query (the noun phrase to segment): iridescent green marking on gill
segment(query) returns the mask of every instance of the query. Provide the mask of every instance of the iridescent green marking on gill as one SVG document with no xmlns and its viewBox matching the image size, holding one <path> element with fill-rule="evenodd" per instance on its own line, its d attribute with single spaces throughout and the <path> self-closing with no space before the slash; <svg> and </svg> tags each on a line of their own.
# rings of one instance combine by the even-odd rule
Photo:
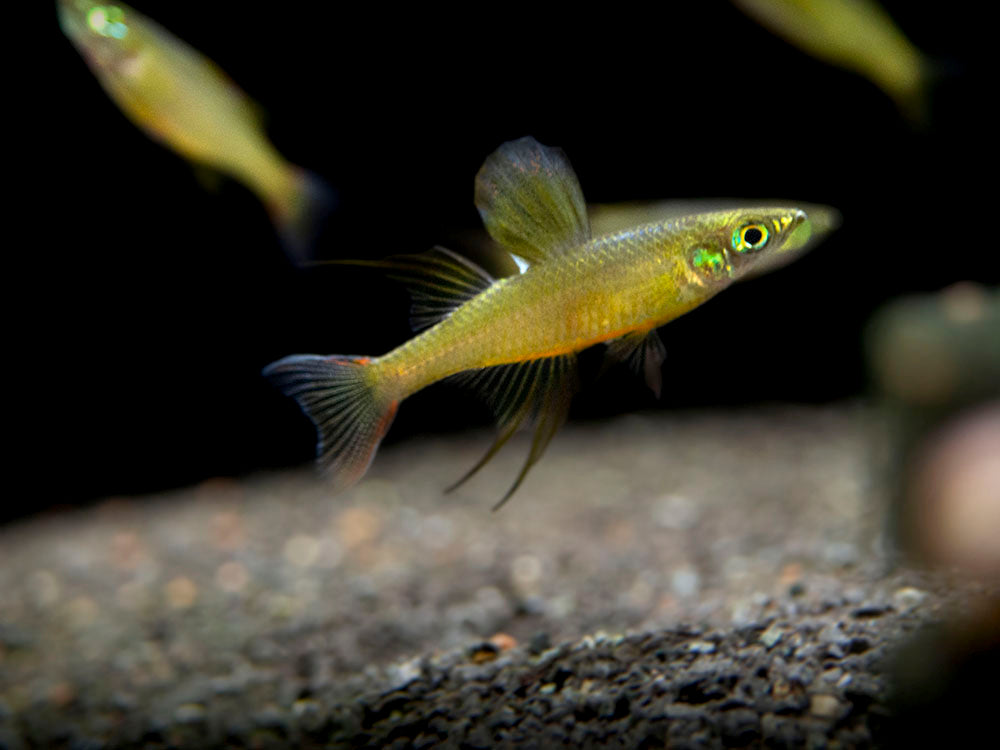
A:
<svg viewBox="0 0 1000 750">
<path fill-rule="evenodd" d="M 119 6 L 94 6 L 87 14 L 87 24 L 90 29 L 101 36 L 117 39 L 122 39 L 128 34 L 128 28 L 124 21 L 124 11 Z"/>
<path fill-rule="evenodd" d="M 712 250 L 702 247 L 697 247 L 692 252 L 691 259 L 695 268 L 713 277 L 721 277 L 728 274 L 731 270 L 726 262 L 724 253 L 717 250 Z"/>
</svg>

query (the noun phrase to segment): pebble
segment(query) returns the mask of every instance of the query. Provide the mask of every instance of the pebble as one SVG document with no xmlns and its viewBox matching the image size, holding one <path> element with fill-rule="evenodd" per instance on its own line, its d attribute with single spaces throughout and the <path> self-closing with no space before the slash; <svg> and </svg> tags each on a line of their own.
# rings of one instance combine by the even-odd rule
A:
<svg viewBox="0 0 1000 750">
<path fill-rule="evenodd" d="M 924 603 L 928 596 L 927 592 L 911 586 L 906 586 L 895 591 L 893 595 L 893 600 L 897 607 L 904 611 L 910 611 Z"/>
<path fill-rule="evenodd" d="M 283 554 L 287 562 L 294 566 L 301 568 L 307 568 L 313 566 L 319 558 L 321 547 L 320 541 L 317 537 L 303 534 L 297 534 L 286 540 L 283 550 Z"/>
<path fill-rule="evenodd" d="M 494 661 L 499 653 L 499 648 L 491 642 L 483 642 L 473 647 L 470 654 L 470 660 L 475 664 L 480 664 Z"/>
<path fill-rule="evenodd" d="M 198 596 L 198 587 L 191 579 L 183 576 L 177 576 L 169 581 L 165 586 L 164 590 L 167 602 L 170 607 L 174 609 L 188 609 L 194 604 Z"/>
<path fill-rule="evenodd" d="M 206 716 L 206 711 L 203 705 L 196 703 L 186 703 L 177 707 L 174 712 L 174 718 L 177 723 L 188 725 L 199 723 L 205 720 Z"/>
<path fill-rule="evenodd" d="M 675 531 L 687 531 L 693 529 L 697 524 L 700 518 L 701 512 L 697 504 L 685 496 L 674 494 L 668 494 L 657 500 L 653 510 L 653 515 L 658 525 L 663 528 Z"/>
<path fill-rule="evenodd" d="M 772 625 L 760 635 L 759 640 L 769 649 L 774 647 L 782 638 L 784 634 L 784 630 L 776 625 Z"/>
<path fill-rule="evenodd" d="M 684 598 L 688 598 L 692 597 L 698 593 L 700 588 L 700 577 L 697 571 L 692 567 L 688 566 L 684 566 L 674 570 L 671 576 L 671 588 L 678 597 Z"/>
<path fill-rule="evenodd" d="M 816 716 L 827 718 L 832 718 L 838 715 L 841 710 L 842 703 L 834 696 L 826 694 L 816 694 L 811 697 L 809 712 Z"/>
<path fill-rule="evenodd" d="M 834 683 L 841 678 L 843 674 L 843 670 L 839 668 L 834 667 L 824 671 L 819 678 L 825 682 Z"/>
<path fill-rule="evenodd" d="M 422 674 L 422 661 L 420 657 L 415 657 L 404 662 L 390 666 L 387 671 L 389 679 L 390 690 L 400 690 L 410 683 L 419 678 Z"/>
<path fill-rule="evenodd" d="M 217 586 L 223 590 L 232 593 L 237 593 L 243 590 L 249 582 L 249 574 L 246 567 L 242 563 L 235 561 L 227 561 L 219 566 L 216 570 L 215 575 L 215 581 Z"/>
<path fill-rule="evenodd" d="M 538 655 L 551 648 L 551 638 L 548 632 L 543 631 L 539 631 L 531 637 L 528 647 L 529 652 L 534 655 Z"/>
<path fill-rule="evenodd" d="M 687 643 L 686 650 L 690 653 L 699 654 L 699 655 L 715 653 L 717 649 L 716 644 L 708 641 L 698 640 Z"/>
<path fill-rule="evenodd" d="M 253 721 L 256 726 L 264 728 L 275 729 L 283 729 L 285 726 L 285 716 L 279 707 L 272 704 L 264 706 L 253 714 Z"/>
<path fill-rule="evenodd" d="M 316 715 L 320 710 L 320 706 L 315 700 L 305 698 L 296 700 L 292 705 L 291 709 L 293 716 L 297 719 L 307 718 Z"/>
</svg>

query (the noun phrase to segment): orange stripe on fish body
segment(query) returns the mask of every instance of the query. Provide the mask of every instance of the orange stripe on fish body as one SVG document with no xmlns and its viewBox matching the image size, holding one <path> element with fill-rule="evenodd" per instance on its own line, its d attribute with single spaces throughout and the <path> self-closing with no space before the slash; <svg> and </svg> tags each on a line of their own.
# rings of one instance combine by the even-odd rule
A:
<svg viewBox="0 0 1000 750">
<path fill-rule="evenodd" d="M 460 375 L 483 392 L 497 416 L 500 433 L 485 457 L 453 487 L 469 478 L 528 420 L 536 425 L 528 460 L 498 506 L 512 495 L 566 416 L 576 381 L 575 353 L 596 343 L 609 342 L 609 357 L 629 360 L 658 394 L 663 350 L 654 328 L 689 311 L 741 277 L 774 263 L 774 256 L 803 249 L 812 236 L 832 227 L 832 211 L 823 208 L 823 221 L 815 225 L 801 208 L 776 206 L 715 211 L 646 224 L 596 238 L 591 237 L 585 202 L 574 172 L 562 152 L 526 138 L 504 144 L 486 160 L 476 179 L 475 200 L 488 232 L 525 267 L 521 274 L 497 280 L 474 264 L 441 247 L 420 255 L 357 263 L 384 267 L 409 287 L 414 299 L 413 323 L 424 332 L 379 358 L 288 357 L 264 371 L 309 414 L 319 431 L 319 462 L 343 485 L 362 476 L 401 399 L 448 376 Z"/>
</svg>

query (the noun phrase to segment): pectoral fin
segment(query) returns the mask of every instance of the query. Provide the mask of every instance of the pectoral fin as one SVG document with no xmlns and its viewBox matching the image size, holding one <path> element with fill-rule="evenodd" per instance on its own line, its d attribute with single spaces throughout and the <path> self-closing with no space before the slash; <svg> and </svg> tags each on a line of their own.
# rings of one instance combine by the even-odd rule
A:
<svg viewBox="0 0 1000 750">
<path fill-rule="evenodd" d="M 662 375 L 661 366 L 667 354 L 657 331 L 654 329 L 635 331 L 608 342 L 607 355 L 609 362 L 626 361 L 635 372 L 644 375 L 645 381 L 658 399 L 661 395 L 662 385 Z"/>
<path fill-rule="evenodd" d="M 568 160 L 560 149 L 543 146 L 530 136 L 505 143 L 487 158 L 476 177 L 475 186 L 475 203 L 490 235 L 507 250 L 531 263 L 538 263 L 555 254 L 586 242 L 590 237 L 590 229 L 583 195 L 575 174 Z"/>
</svg>

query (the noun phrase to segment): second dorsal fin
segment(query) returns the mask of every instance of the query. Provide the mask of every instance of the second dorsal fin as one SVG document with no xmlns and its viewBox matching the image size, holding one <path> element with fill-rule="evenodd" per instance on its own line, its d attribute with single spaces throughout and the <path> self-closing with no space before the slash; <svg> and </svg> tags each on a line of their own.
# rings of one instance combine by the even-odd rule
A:
<svg viewBox="0 0 1000 750">
<path fill-rule="evenodd" d="M 495 280 L 488 272 L 470 260 L 446 248 L 436 246 L 430 250 L 417 254 L 391 256 L 381 260 L 330 260 L 323 263 L 364 266 L 385 269 L 387 276 L 403 284 L 410 294 L 412 301 L 410 321 L 412 328 L 416 331 L 429 327 L 444 319 L 455 309 L 493 284 Z"/>
</svg>

